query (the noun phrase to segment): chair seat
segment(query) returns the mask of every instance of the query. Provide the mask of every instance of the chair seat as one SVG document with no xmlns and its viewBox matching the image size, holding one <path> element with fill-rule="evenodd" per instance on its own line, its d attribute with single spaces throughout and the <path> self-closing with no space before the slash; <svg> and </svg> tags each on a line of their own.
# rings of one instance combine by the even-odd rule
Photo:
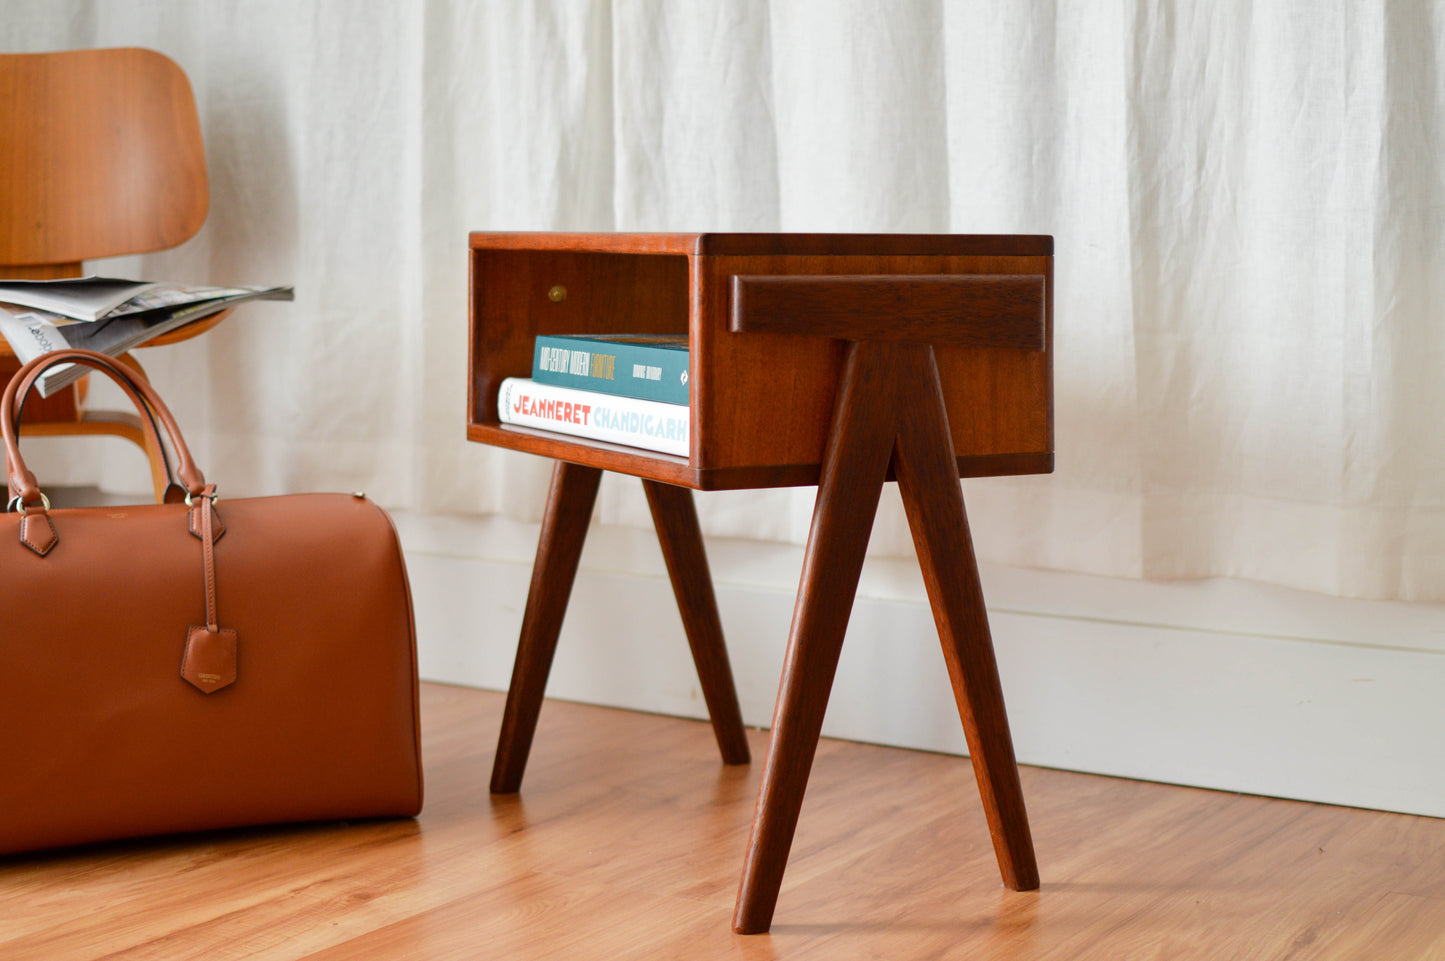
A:
<svg viewBox="0 0 1445 961">
<path fill-rule="evenodd" d="M 211 330 L 229 315 L 232 309 L 228 309 L 214 315 L 197 320 L 159 336 L 140 346 L 146 348 L 169 345 L 187 340 Z M 16 356 L 6 341 L 0 337 L 0 364 Z"/>
</svg>

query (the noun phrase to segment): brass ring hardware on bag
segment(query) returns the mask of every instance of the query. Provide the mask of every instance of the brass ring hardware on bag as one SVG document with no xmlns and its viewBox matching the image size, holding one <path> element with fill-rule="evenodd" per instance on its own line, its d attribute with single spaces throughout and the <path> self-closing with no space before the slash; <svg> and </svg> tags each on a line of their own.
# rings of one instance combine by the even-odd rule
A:
<svg viewBox="0 0 1445 961">
<path fill-rule="evenodd" d="M 192 493 L 188 491 L 185 496 L 184 502 L 188 507 L 193 506 L 193 497 Z M 209 497 L 213 505 L 219 500 L 219 496 L 216 492 L 209 495 L 200 495 Z"/>
<path fill-rule="evenodd" d="M 18 508 L 20 513 L 23 515 L 27 513 L 25 504 L 18 495 L 10 499 L 7 505 L 5 513 L 15 512 Z M 42 491 L 40 495 L 42 506 L 45 511 L 49 511 L 52 507 L 47 497 Z"/>
</svg>

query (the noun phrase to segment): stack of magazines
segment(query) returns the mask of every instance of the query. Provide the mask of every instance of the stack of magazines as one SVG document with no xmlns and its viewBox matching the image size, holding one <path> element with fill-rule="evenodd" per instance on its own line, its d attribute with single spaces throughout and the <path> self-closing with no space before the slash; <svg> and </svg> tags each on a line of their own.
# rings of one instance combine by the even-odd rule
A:
<svg viewBox="0 0 1445 961">
<path fill-rule="evenodd" d="M 0 332 L 22 363 L 55 349 L 82 348 L 116 357 L 180 326 L 223 311 L 248 299 L 293 300 L 293 287 L 210 287 L 89 277 L 48 281 L 0 281 Z M 83 377 L 87 369 L 66 364 L 46 372 L 36 385 L 43 398 Z"/>
</svg>

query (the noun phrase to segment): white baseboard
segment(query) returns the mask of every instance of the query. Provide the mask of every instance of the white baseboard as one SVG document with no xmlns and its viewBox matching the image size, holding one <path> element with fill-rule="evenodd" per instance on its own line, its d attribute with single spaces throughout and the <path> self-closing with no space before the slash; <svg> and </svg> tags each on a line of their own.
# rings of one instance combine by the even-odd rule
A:
<svg viewBox="0 0 1445 961">
<path fill-rule="evenodd" d="M 1017 753 L 1022 763 L 1235 791 L 1445 817 L 1445 730 L 1440 705 L 1445 686 L 1445 606 L 1355 601 L 1241 582 L 1150 583 L 986 566 L 983 579 Z M 691 717 L 706 716 L 656 540 L 648 530 L 592 528 L 548 687 L 550 697 Z M 398 515 L 416 606 L 422 677 L 503 691 L 509 682 L 538 527 L 506 520 Z M 911 748 L 967 753 L 923 588 L 914 560 L 871 560 L 866 565 L 825 724 L 826 735 Z M 765 728 L 770 723 L 802 557 L 799 547 L 717 539 L 707 546 L 745 722 Z"/>
</svg>

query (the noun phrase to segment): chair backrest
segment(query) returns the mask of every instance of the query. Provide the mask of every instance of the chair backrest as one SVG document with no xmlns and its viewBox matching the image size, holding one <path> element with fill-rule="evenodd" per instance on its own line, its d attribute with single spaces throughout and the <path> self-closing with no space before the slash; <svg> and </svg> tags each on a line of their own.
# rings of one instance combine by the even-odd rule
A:
<svg viewBox="0 0 1445 961">
<path fill-rule="evenodd" d="M 178 64 L 158 52 L 135 48 L 0 55 L 0 276 L 63 276 L 79 274 L 81 260 L 170 249 L 194 235 L 206 218 L 208 187 L 200 128 L 191 86 Z"/>
</svg>

